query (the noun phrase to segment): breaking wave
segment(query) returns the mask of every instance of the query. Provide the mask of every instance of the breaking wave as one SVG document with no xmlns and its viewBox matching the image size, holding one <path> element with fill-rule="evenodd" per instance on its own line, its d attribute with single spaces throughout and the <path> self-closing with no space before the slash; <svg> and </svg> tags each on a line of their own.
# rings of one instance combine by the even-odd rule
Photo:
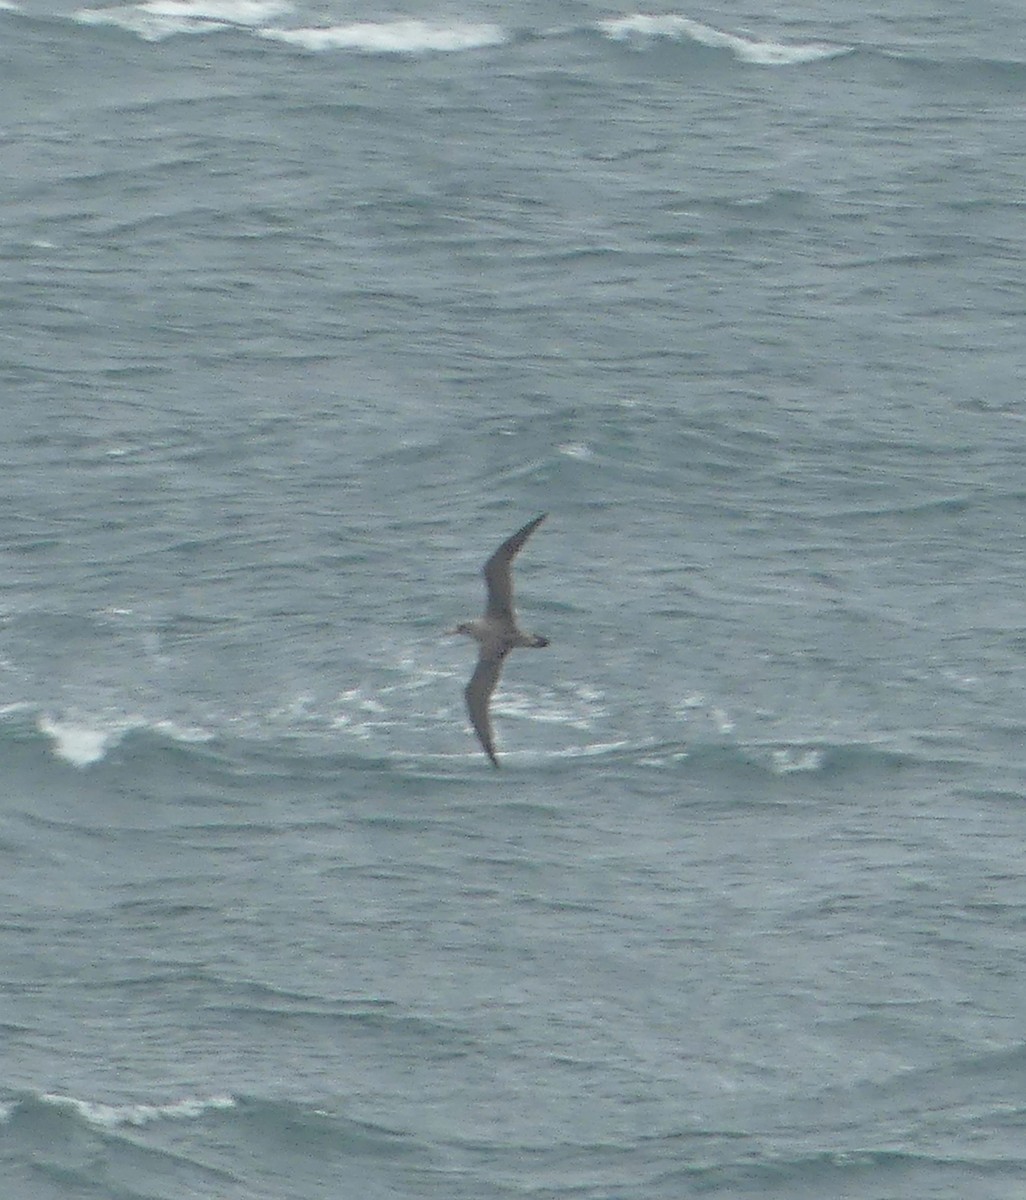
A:
<svg viewBox="0 0 1026 1200">
<path fill-rule="evenodd" d="M 678 14 L 652 15 L 639 13 L 578 26 L 531 29 L 447 18 L 386 17 L 338 23 L 308 25 L 289 22 L 295 7 L 286 0 L 144 0 L 140 3 L 81 8 L 73 16 L 81 24 L 115 26 L 152 42 L 178 35 L 208 33 L 229 30 L 248 30 L 265 39 L 310 53 L 351 52 L 369 55 L 413 55 L 478 51 L 520 40 L 555 40 L 592 36 L 640 50 L 658 41 L 685 42 L 719 52 L 724 51 L 743 63 L 761 66 L 791 66 L 846 54 L 851 48 L 820 43 L 786 43 L 734 34 Z"/>
</svg>

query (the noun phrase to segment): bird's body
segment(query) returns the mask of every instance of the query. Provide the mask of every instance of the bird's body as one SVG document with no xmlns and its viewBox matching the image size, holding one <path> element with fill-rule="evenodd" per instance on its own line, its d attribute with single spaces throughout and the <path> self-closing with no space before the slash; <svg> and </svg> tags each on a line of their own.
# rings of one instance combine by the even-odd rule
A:
<svg viewBox="0 0 1026 1200">
<path fill-rule="evenodd" d="M 545 513 L 530 522 L 505 541 L 486 562 L 484 572 L 487 589 L 487 603 L 483 618 L 462 624 L 454 631 L 471 637 L 479 644 L 479 656 L 476 668 L 465 690 L 465 698 L 471 722 L 484 750 L 495 767 L 499 766 L 490 719 L 489 705 L 506 657 L 512 649 L 522 647 L 540 648 L 550 644 L 547 638 L 522 632 L 517 624 L 514 608 L 511 568 L 512 560 L 534 530 L 545 518 Z"/>
</svg>

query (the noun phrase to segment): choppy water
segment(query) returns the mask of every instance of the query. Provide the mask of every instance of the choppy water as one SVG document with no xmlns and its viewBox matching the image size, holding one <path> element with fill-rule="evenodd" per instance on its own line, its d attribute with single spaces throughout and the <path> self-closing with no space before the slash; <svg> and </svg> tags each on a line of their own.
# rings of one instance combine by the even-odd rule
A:
<svg viewBox="0 0 1026 1200">
<path fill-rule="evenodd" d="M 1024 546 L 1024 17 L 1017 5 L 682 10 L 638 12 L 589 4 L 388 8 L 259 0 L 166 0 L 86 7 L 0 5 L 0 367 L 3 461 L 0 483 L 0 1152 L 5 1198 L 378 1198 L 1021 1198 L 1026 1181 Z M 480 563 L 501 539 L 539 511 L 550 512 L 517 567 L 522 619 L 553 645 L 512 656 L 494 706 L 503 772 L 491 770 L 467 729 L 461 701 L 473 648 L 442 633 L 481 606 Z"/>
</svg>

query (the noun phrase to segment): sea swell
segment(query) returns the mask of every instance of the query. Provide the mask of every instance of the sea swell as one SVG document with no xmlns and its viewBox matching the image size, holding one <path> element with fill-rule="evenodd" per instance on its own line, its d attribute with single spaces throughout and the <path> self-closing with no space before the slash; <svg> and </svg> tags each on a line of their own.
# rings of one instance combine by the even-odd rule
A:
<svg viewBox="0 0 1026 1200">
<path fill-rule="evenodd" d="M 10 771 L 28 778 L 64 779 L 98 773 L 103 776 L 177 773 L 183 778 L 244 782 L 325 781 L 346 772 L 463 779 L 479 777 L 483 761 L 473 747 L 459 753 L 417 752 L 398 744 L 383 753 L 347 736 L 344 728 L 312 736 L 300 726 L 290 729 L 276 722 L 246 730 L 204 727 L 109 713 L 60 715 L 29 705 L 10 705 L 0 715 L 0 746 Z M 607 770 L 768 779 L 807 776 L 832 779 L 918 769 L 959 771 L 972 765 L 973 757 L 947 739 L 914 739 L 902 745 L 887 739 L 848 741 L 742 738 L 728 725 L 718 737 L 705 732 L 680 740 L 599 740 L 562 749 L 509 751 L 505 762 L 515 769 L 558 773 Z"/>
<path fill-rule="evenodd" d="M 814 69 L 885 78 L 893 86 L 1018 95 L 1026 90 L 1026 64 L 1015 57 L 1001 58 L 956 51 L 944 56 L 931 54 L 929 48 L 777 38 L 712 26 L 683 13 L 632 13 L 585 22 L 546 26 L 463 20 L 448 15 L 408 17 L 383 12 L 380 17 L 332 23 L 305 23 L 297 6 L 286 0 L 145 0 L 141 2 L 83 7 L 72 11 L 70 19 L 76 27 L 119 31 L 151 44 L 183 37 L 229 37 L 305 55 L 353 55 L 368 59 L 510 55 L 544 45 L 546 61 L 552 62 L 552 49 L 565 44 L 568 64 L 575 61 L 580 50 L 591 48 L 597 55 L 667 56 L 686 56 L 690 67 L 730 66 L 761 71 Z M 38 29 L 69 22 L 65 15 L 29 15 L 16 3 L 0 3 L 0 19 Z"/>
<path fill-rule="evenodd" d="M 336 1101 L 228 1095 L 152 1101 L 99 1101 L 66 1094 L 21 1092 L 9 1095 L 0 1108 L 0 1136 L 14 1187 L 33 1178 L 86 1195 L 104 1181 L 104 1195 L 134 1196 L 133 1181 L 148 1180 L 147 1195 L 171 1196 L 174 1185 L 205 1189 L 201 1194 L 236 1197 L 272 1194 L 243 1189 L 267 1174 L 287 1171 L 304 1195 L 329 1195 L 317 1181 L 364 1188 L 363 1195 L 399 1194 L 469 1196 L 530 1193 L 559 1197 L 632 1194 L 639 1185 L 656 1200 L 692 1195 L 789 1198 L 799 1195 L 877 1195 L 882 1188 L 928 1194 L 1011 1195 L 1023 1166 L 1022 1156 L 993 1142 L 981 1145 L 975 1153 L 934 1146 L 923 1127 L 890 1128 L 883 1122 L 861 1142 L 840 1125 L 842 1109 L 827 1108 L 827 1118 L 840 1124 L 798 1153 L 775 1129 L 777 1121 L 769 1111 L 761 1130 L 706 1129 L 697 1119 L 692 1127 L 589 1143 L 550 1138 L 517 1145 L 504 1140 L 468 1139 L 457 1131 L 428 1140 L 379 1122 L 344 1115 Z"/>
<path fill-rule="evenodd" d="M 0 1109 L 0 1136 L 10 1196 L 37 1196 L 101 1194 L 110 1197 L 149 1195 L 271 1196 L 271 1190 L 253 1190 L 255 1179 L 273 1177 L 275 1170 L 285 1169 L 306 1196 L 324 1170 L 356 1182 L 366 1169 L 377 1175 L 393 1161 L 401 1164 L 416 1148 L 404 1134 L 329 1112 L 315 1103 L 228 1095 L 175 1098 L 162 1101 L 97 1100 L 53 1092 L 13 1094 Z"/>
</svg>

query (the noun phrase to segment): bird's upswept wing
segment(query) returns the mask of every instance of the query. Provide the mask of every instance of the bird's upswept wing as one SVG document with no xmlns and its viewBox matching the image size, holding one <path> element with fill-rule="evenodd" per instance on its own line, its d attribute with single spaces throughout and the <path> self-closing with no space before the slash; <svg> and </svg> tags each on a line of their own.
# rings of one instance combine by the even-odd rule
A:
<svg viewBox="0 0 1026 1200">
<path fill-rule="evenodd" d="M 512 560 L 530 535 L 545 518 L 547 514 L 543 513 L 524 526 L 505 541 L 492 555 L 485 564 L 484 571 L 488 594 L 486 616 L 506 620 L 513 620 L 513 591 L 511 571 Z"/>
</svg>

